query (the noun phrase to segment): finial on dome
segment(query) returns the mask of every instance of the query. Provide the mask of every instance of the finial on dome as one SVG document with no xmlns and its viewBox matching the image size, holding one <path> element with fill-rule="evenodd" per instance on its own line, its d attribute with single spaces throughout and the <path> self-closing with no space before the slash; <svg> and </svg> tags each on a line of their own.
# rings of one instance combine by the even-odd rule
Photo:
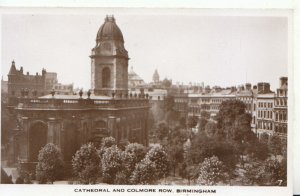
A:
<svg viewBox="0 0 300 196">
<path fill-rule="evenodd" d="M 108 22 L 115 22 L 115 20 L 114 15 L 106 15 L 105 21 Z"/>
</svg>

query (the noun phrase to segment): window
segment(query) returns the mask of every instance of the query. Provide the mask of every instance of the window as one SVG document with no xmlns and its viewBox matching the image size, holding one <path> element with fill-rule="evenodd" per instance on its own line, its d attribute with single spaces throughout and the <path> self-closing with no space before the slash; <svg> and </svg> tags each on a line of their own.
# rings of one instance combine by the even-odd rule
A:
<svg viewBox="0 0 300 196">
<path fill-rule="evenodd" d="M 102 84 L 103 88 L 109 88 L 110 86 L 111 74 L 110 69 L 106 67 L 106 69 L 105 67 L 102 71 Z"/>
</svg>

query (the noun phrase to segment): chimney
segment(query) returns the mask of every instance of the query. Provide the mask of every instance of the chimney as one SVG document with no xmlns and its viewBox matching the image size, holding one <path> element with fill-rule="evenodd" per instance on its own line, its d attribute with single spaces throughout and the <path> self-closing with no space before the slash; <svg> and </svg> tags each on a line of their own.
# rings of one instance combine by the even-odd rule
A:
<svg viewBox="0 0 300 196">
<path fill-rule="evenodd" d="M 281 77 L 280 80 L 280 86 L 287 85 L 288 85 L 288 77 Z"/>
<path fill-rule="evenodd" d="M 270 93 L 270 84 L 269 83 L 261 82 L 259 83 L 258 84 L 258 92 L 259 94 L 263 94 Z"/>
<path fill-rule="evenodd" d="M 245 84 L 246 90 L 250 91 L 251 89 L 251 84 L 249 83 L 247 83 Z"/>
</svg>

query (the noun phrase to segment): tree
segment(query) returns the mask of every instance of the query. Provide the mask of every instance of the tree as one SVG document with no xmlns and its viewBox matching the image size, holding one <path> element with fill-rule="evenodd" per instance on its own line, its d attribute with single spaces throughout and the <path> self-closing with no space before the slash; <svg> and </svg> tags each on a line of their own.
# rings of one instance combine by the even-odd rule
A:
<svg viewBox="0 0 300 196">
<path fill-rule="evenodd" d="M 102 172 L 103 182 L 110 184 L 111 184 L 115 183 L 116 175 L 122 168 L 122 151 L 115 145 L 105 149 L 101 159 L 101 164 Z"/>
<path fill-rule="evenodd" d="M 198 184 L 203 185 L 210 186 L 215 185 L 220 182 L 225 182 L 227 178 L 226 179 L 226 174 L 224 168 L 223 162 L 221 161 L 219 161 L 218 157 L 214 156 L 213 156 L 209 158 L 205 158 L 205 160 L 200 164 L 199 169 L 199 174 L 198 181 L 197 179 Z"/>
<path fill-rule="evenodd" d="M 49 182 L 52 183 L 61 176 L 62 176 L 63 168 L 63 164 L 62 155 L 58 147 L 51 143 L 47 143 L 39 152 L 38 159 L 38 163 L 36 167 L 36 179 L 41 183 L 45 183 Z"/>
<path fill-rule="evenodd" d="M 196 116 L 189 116 L 187 122 L 188 129 L 189 128 L 193 128 L 197 125 L 198 121 L 198 117 Z"/>
<path fill-rule="evenodd" d="M 206 122 L 205 128 L 205 132 L 208 137 L 213 137 L 217 131 L 217 127 L 216 123 L 212 122 L 208 122 L 207 124 Z"/>
<path fill-rule="evenodd" d="M 153 146 L 152 147 L 148 152 L 145 157 L 146 158 L 153 162 L 155 166 L 155 173 L 154 175 L 159 179 L 166 176 L 169 170 L 169 165 L 168 158 L 167 154 L 165 150 L 161 145 L 158 144 Z"/>
<path fill-rule="evenodd" d="M 210 117 L 210 113 L 206 111 L 203 110 L 203 112 L 202 110 L 200 114 L 201 118 L 208 120 Z"/>
<path fill-rule="evenodd" d="M 223 101 L 220 106 L 220 109 L 216 117 L 217 123 L 218 128 L 227 131 L 231 129 L 233 124 L 234 124 L 236 118 L 240 115 L 245 114 L 245 109 L 246 107 L 244 103 L 238 100 L 230 100 L 226 101 Z"/>
<path fill-rule="evenodd" d="M 72 161 L 73 173 L 78 177 L 80 182 L 84 184 L 95 184 L 97 180 L 99 173 L 99 167 L 100 159 L 98 155 L 96 147 L 91 143 L 87 143 L 89 144 L 84 144 L 75 154 L 73 157 Z"/>
<path fill-rule="evenodd" d="M 269 146 L 270 152 L 276 157 L 277 155 L 281 155 L 282 154 L 282 150 L 284 145 L 282 143 L 281 139 L 278 135 L 274 134 L 275 135 L 271 136 Z"/>
<path fill-rule="evenodd" d="M 208 122 L 208 120 L 202 117 L 201 116 L 198 122 L 199 123 L 198 132 L 204 132 L 205 131 L 205 127 Z"/>
<path fill-rule="evenodd" d="M 250 164 L 246 164 L 245 171 L 244 175 L 246 183 L 252 185 L 255 183 L 258 185 L 262 185 L 263 181 L 262 180 L 263 176 L 262 178 L 264 172 L 264 168 L 262 162 L 254 162 Z"/>
<path fill-rule="evenodd" d="M 166 149 L 168 153 L 170 164 L 173 170 L 173 175 L 175 176 L 177 166 L 184 161 L 184 144 L 188 138 L 188 134 L 186 130 L 181 128 L 180 126 L 175 126 L 170 132 L 168 138 L 168 143 L 166 147 Z"/>
<path fill-rule="evenodd" d="M 101 144 L 99 152 L 100 159 L 101 158 L 105 150 L 106 149 L 114 145 L 116 145 L 116 142 L 115 138 L 114 138 L 110 136 L 111 137 L 108 137 L 102 138 Z"/>
<path fill-rule="evenodd" d="M 276 160 L 269 159 L 264 162 L 264 176 L 263 174 L 265 184 L 263 185 L 273 185 L 282 186 L 286 185 L 287 181 L 287 169 L 286 160 L 282 161 L 281 164 L 278 160 L 274 159 Z"/>
<path fill-rule="evenodd" d="M 158 123 L 155 130 L 155 134 L 158 138 L 159 140 L 163 140 L 164 138 L 168 136 L 169 131 L 169 127 L 167 125 L 164 121 L 162 121 Z"/>
<path fill-rule="evenodd" d="M 130 184 L 130 177 L 134 170 L 137 164 L 138 163 L 144 158 L 146 153 L 146 149 L 143 145 L 136 143 L 132 143 L 128 145 L 127 145 L 124 152 L 123 153 L 122 166 L 122 170 L 116 174 L 116 182 L 119 184 Z"/>
<path fill-rule="evenodd" d="M 145 184 L 143 185 L 150 184 L 155 184 L 153 183 L 157 180 L 157 176 L 155 175 L 156 167 L 155 163 L 148 158 L 150 157 L 145 157 L 142 161 L 137 164 L 134 171 L 133 172 L 130 179 L 131 183 L 136 185 L 139 184 Z"/>
</svg>

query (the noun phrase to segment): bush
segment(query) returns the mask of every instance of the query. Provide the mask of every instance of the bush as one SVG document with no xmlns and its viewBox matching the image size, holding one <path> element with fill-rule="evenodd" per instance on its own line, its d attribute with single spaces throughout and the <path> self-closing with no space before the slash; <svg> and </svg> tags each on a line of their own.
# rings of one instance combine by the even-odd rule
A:
<svg viewBox="0 0 300 196">
<path fill-rule="evenodd" d="M 120 170 L 121 172 L 122 162 L 122 151 L 115 145 L 105 149 L 101 160 L 102 172 L 103 182 L 110 184 L 116 183 L 115 182 L 116 175 Z"/>
<path fill-rule="evenodd" d="M 114 138 L 110 136 L 111 137 L 106 137 L 102 139 L 99 153 L 99 155 L 101 160 L 103 153 L 106 151 L 104 150 L 114 145 L 116 145 L 116 141 L 115 138 Z"/>
<path fill-rule="evenodd" d="M 160 145 L 155 145 L 150 149 L 146 155 L 146 159 L 147 158 L 155 164 L 155 174 L 157 177 L 159 179 L 163 177 L 169 173 L 170 167 L 167 154 L 164 148 Z"/>
<path fill-rule="evenodd" d="M 62 176 L 63 168 L 63 162 L 61 153 L 58 147 L 51 143 L 47 143 L 39 152 L 38 159 L 38 163 L 36 167 L 36 179 L 41 183 L 45 183 L 49 182 L 52 183 L 56 180 L 61 176 Z"/>
<path fill-rule="evenodd" d="M 157 180 L 157 176 L 155 174 L 156 166 L 154 162 L 152 161 L 147 157 L 145 157 L 141 162 L 137 164 L 134 171 L 133 172 L 130 180 L 132 184 L 144 184 L 142 185 L 153 184 Z"/>
<path fill-rule="evenodd" d="M 222 161 L 219 161 L 218 157 L 214 156 L 213 156 L 209 158 L 205 158 L 205 160 L 200 164 L 199 171 L 198 184 L 203 185 L 210 186 L 215 185 L 220 182 L 225 182 L 226 180 L 226 174 L 224 170 L 224 165 Z"/>
<path fill-rule="evenodd" d="M 89 144 L 84 144 L 75 154 L 73 157 L 72 162 L 73 172 L 75 176 L 79 178 L 80 183 L 87 184 L 95 184 L 100 171 L 99 168 L 100 159 L 98 155 L 97 151 L 95 147 L 92 143 L 87 143 Z"/>
</svg>

